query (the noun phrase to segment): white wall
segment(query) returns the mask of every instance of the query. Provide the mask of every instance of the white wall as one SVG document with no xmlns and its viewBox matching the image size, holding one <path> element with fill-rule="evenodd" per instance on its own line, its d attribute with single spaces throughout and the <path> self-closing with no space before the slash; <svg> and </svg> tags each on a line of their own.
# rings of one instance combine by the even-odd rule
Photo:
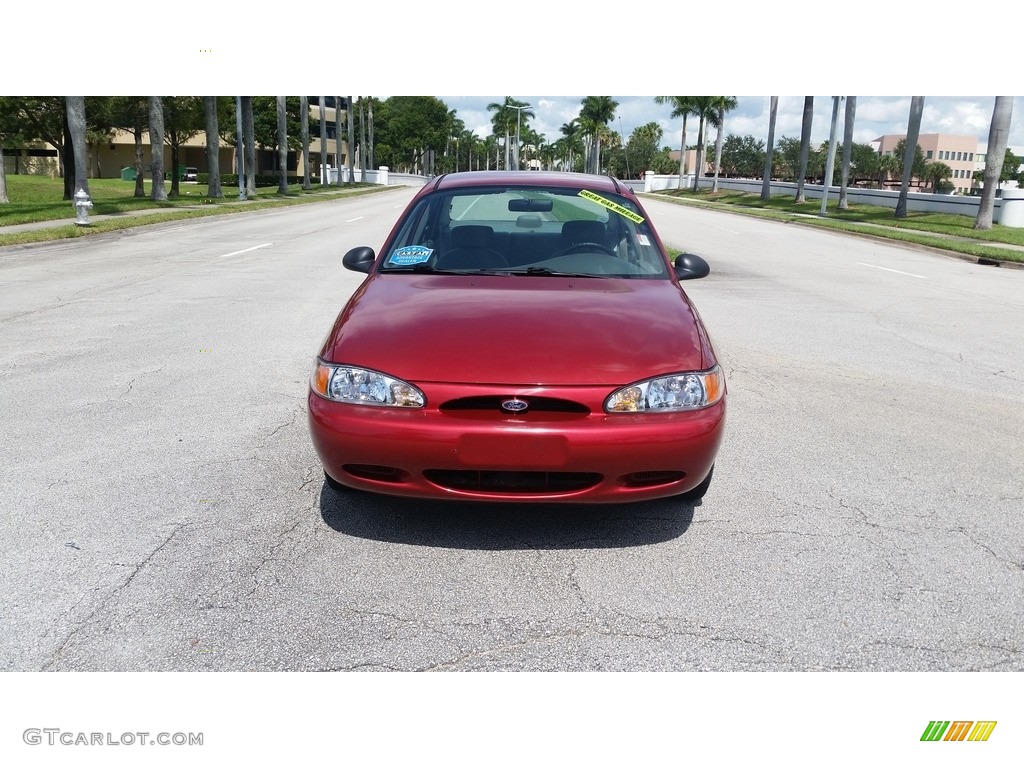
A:
<svg viewBox="0 0 1024 768">
<path fill-rule="evenodd" d="M 909 192 L 907 204 L 908 211 L 950 213 L 976 217 L 980 203 L 980 197 L 942 195 L 930 193 Z M 896 208 L 899 196 L 899 191 L 852 188 L 848 188 L 847 198 L 851 204 L 862 204 Z M 756 179 L 729 179 L 719 178 L 719 188 L 740 191 L 760 195 L 763 181 Z M 649 174 L 650 186 L 645 179 L 644 191 L 648 192 L 678 187 L 678 175 L 661 176 Z M 771 182 L 771 195 L 784 195 L 795 197 L 797 185 L 791 182 Z M 804 184 L 804 192 L 807 199 L 821 200 L 823 185 Z M 835 202 L 839 197 L 839 187 L 829 187 L 829 200 Z M 993 219 L 998 222 L 1001 209 L 1001 199 L 996 198 Z M 711 189 L 713 178 L 706 177 L 700 181 L 700 189 Z"/>
</svg>

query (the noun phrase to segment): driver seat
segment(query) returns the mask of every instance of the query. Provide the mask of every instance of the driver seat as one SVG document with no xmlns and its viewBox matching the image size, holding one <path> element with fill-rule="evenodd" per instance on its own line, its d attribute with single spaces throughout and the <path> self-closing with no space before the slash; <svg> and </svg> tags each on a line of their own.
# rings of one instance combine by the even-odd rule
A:
<svg viewBox="0 0 1024 768">
<path fill-rule="evenodd" d="M 436 268 L 446 269 L 501 268 L 508 266 L 507 262 L 501 253 L 493 249 L 494 233 L 492 227 L 481 225 L 461 225 L 451 229 L 452 248 L 437 259 Z"/>
<path fill-rule="evenodd" d="M 607 231 L 605 223 L 593 220 L 573 220 L 564 222 L 561 229 L 562 245 L 562 250 L 568 249 L 577 244 L 590 242 L 604 246 L 606 242 Z"/>
</svg>

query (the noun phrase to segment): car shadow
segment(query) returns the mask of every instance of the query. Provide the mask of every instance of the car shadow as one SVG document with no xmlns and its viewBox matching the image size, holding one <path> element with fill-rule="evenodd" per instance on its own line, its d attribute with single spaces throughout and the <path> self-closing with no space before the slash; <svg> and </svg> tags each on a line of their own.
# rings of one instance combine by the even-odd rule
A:
<svg viewBox="0 0 1024 768">
<path fill-rule="evenodd" d="M 371 540 L 431 547 L 479 550 L 524 550 L 614 548 L 642 546 L 672 540 L 684 534 L 693 520 L 695 504 L 672 499 L 621 505 L 574 505 L 531 503 L 520 504 L 428 501 L 385 496 L 355 491 L 336 491 L 324 483 L 320 496 L 321 517 L 328 526 L 339 533 Z"/>
</svg>

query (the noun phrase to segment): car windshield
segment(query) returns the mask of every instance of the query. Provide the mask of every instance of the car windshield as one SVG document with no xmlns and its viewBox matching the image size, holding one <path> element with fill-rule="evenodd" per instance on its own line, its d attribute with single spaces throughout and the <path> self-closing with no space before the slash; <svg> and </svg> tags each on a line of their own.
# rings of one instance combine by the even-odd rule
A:
<svg viewBox="0 0 1024 768">
<path fill-rule="evenodd" d="M 643 215 L 629 199 L 605 192 L 599 193 L 579 188 L 521 186 L 481 187 L 437 191 L 423 198 L 403 219 L 383 261 L 382 272 L 423 271 L 534 276 L 569 275 L 573 276 L 660 279 L 668 276 L 668 266 Z"/>
</svg>

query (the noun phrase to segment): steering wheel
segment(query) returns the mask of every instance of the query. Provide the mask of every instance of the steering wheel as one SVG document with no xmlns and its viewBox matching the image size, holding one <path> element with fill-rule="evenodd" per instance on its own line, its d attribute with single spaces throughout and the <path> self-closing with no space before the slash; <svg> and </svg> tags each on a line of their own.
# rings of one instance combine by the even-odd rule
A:
<svg viewBox="0 0 1024 768">
<path fill-rule="evenodd" d="M 583 251 L 592 251 L 596 250 L 613 257 L 618 258 L 618 254 L 610 248 L 600 243 L 586 241 L 574 244 L 559 253 L 558 256 L 564 256 Z"/>
</svg>

